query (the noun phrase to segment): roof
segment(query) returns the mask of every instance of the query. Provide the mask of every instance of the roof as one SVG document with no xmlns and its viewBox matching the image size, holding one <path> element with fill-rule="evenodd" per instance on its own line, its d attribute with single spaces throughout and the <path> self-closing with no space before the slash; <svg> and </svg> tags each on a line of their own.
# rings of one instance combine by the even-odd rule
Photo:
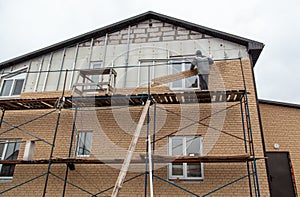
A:
<svg viewBox="0 0 300 197">
<path fill-rule="evenodd" d="M 289 103 L 276 101 L 267 100 L 259 99 L 259 103 L 262 104 L 267 104 L 280 106 L 287 107 L 296 108 L 300 109 L 300 104 Z"/>
<path fill-rule="evenodd" d="M 13 65 L 42 55 L 54 51 L 70 46 L 77 44 L 77 43 L 89 40 L 92 38 L 104 36 L 108 33 L 112 33 L 127 28 L 128 26 L 132 26 L 149 19 L 159 20 L 166 23 L 173 24 L 173 25 L 191 30 L 211 36 L 233 42 L 247 47 L 248 51 L 251 56 L 252 65 L 254 66 L 259 57 L 262 50 L 264 46 L 264 44 L 256 41 L 234 35 L 213 29 L 182 20 L 164 15 L 155 12 L 149 11 L 144 13 L 121 21 L 89 32 L 69 39 L 52 45 L 32 52 L 0 63 L 0 68 L 8 67 Z"/>
</svg>

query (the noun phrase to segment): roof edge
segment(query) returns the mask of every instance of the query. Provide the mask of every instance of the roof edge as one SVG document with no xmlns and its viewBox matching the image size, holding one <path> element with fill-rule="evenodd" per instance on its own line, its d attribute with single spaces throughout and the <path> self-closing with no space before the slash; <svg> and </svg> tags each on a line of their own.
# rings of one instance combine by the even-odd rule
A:
<svg viewBox="0 0 300 197">
<path fill-rule="evenodd" d="M 300 104 L 291 103 L 276 101 L 269 100 L 259 99 L 259 101 L 258 99 L 259 103 L 263 104 L 278 105 L 276 106 L 288 107 L 300 109 Z"/>
</svg>

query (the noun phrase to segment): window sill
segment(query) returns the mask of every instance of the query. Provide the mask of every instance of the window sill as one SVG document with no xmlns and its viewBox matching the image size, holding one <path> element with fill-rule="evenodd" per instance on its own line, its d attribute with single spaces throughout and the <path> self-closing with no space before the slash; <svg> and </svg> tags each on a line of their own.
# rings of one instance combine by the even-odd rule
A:
<svg viewBox="0 0 300 197">
<path fill-rule="evenodd" d="M 13 177 L 0 177 L 0 183 L 9 183 L 13 181 Z"/>
<path fill-rule="evenodd" d="M 186 184 L 197 184 L 204 183 L 204 179 L 203 178 L 201 179 L 187 179 L 181 178 L 183 179 L 169 179 L 169 181 L 175 183 L 175 184 L 181 182 L 179 183 Z"/>
<path fill-rule="evenodd" d="M 90 157 L 90 155 L 76 155 L 77 158 L 86 158 Z"/>
<path fill-rule="evenodd" d="M 21 95 L 14 95 L 12 96 L 0 96 L 0 100 L 3 99 L 4 100 L 5 99 L 9 99 L 20 98 Z M 0 177 L 0 179 L 1 179 L 1 178 Z"/>
</svg>

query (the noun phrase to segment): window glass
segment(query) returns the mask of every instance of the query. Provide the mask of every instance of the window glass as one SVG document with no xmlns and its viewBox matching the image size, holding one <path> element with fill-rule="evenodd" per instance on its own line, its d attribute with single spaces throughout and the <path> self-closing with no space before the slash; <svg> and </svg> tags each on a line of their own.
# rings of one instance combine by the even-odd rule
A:
<svg viewBox="0 0 300 197">
<path fill-rule="evenodd" d="M 24 79 L 17 79 L 19 80 L 15 80 L 15 83 L 14 88 L 12 94 L 13 95 L 20 95 L 21 94 L 24 81 Z"/>
<path fill-rule="evenodd" d="M 85 144 L 84 155 L 90 155 L 91 145 L 92 136 L 92 132 L 86 132 L 85 139 Z"/>
<path fill-rule="evenodd" d="M 191 88 L 198 88 L 198 76 L 191 76 L 193 77 L 185 78 L 180 80 L 174 81 L 171 83 L 171 87 L 175 89 L 179 89 L 182 88 L 186 89 Z M 171 67 L 171 74 L 176 74 L 176 73 L 185 71 L 190 70 L 191 64 L 189 63 L 183 63 L 179 61 L 175 62 L 172 62 Z"/>
<path fill-rule="evenodd" d="M 200 154 L 200 138 L 198 137 L 187 137 L 186 140 L 186 154 L 189 156 L 196 156 Z"/>
<path fill-rule="evenodd" d="M 7 141 L 7 143 L 1 143 L 0 146 L 0 151 L 1 159 L 6 160 L 17 160 L 19 152 L 20 147 L 20 143 L 18 142 L 11 142 Z M 15 166 L 14 164 L 3 164 L 1 165 L 0 166 L 0 177 L 4 178 L 7 177 L 12 177 L 14 172 Z"/>
<path fill-rule="evenodd" d="M 177 139 L 179 138 L 176 138 L 172 139 L 172 155 L 183 155 L 183 142 L 181 138 Z"/>
<path fill-rule="evenodd" d="M 175 176 L 182 176 L 183 174 L 183 163 L 175 163 L 177 164 L 172 164 L 172 175 Z"/>
<path fill-rule="evenodd" d="M 15 143 L 9 143 L 8 142 L 7 147 L 4 159 L 7 160 L 12 160 L 14 151 Z"/>
<path fill-rule="evenodd" d="M 172 74 L 174 74 L 182 71 L 182 64 L 180 63 L 175 63 L 175 62 L 171 65 L 172 71 L 171 70 Z M 173 81 L 172 84 L 172 88 L 181 88 L 182 86 L 182 80 L 176 80 L 178 81 Z"/>
<path fill-rule="evenodd" d="M 199 163 L 187 163 L 187 177 L 201 177 L 201 164 Z"/>
<path fill-rule="evenodd" d="M 9 96 L 10 94 L 11 89 L 13 82 L 13 80 L 4 80 L 3 83 L 1 94 L 1 96 Z"/>
<path fill-rule="evenodd" d="M 0 158 L 1 160 L 3 155 L 4 156 L 3 152 L 4 150 L 5 142 L 4 144 L 1 140 L 0 142 Z"/>
<path fill-rule="evenodd" d="M 90 131 L 81 131 L 78 133 L 77 146 L 77 156 L 86 156 L 90 155 L 91 146 L 92 138 L 92 132 Z"/>
</svg>

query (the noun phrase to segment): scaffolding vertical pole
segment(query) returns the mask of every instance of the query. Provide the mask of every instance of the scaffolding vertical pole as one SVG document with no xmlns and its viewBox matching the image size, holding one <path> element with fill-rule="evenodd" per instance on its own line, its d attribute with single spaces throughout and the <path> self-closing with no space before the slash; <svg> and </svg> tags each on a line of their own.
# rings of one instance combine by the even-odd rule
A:
<svg viewBox="0 0 300 197">
<path fill-rule="evenodd" d="M 75 107 L 74 117 L 73 122 L 71 136 L 69 148 L 68 158 L 72 157 L 71 156 L 72 150 L 73 146 L 72 148 L 74 136 L 76 124 L 76 122 L 78 109 L 79 108 Z M 62 196 L 64 197 L 65 195 L 65 194 L 67 183 L 68 176 L 69 166 L 71 164 L 67 164 L 66 169 L 64 183 L 63 192 Z"/>
<path fill-rule="evenodd" d="M 245 153 L 248 153 L 247 142 L 247 138 L 245 126 L 244 117 L 244 113 L 243 108 L 242 99 L 241 97 L 240 103 L 241 117 L 242 121 L 243 135 L 244 139 Z M 247 165 L 247 171 L 248 175 L 249 187 L 250 197 L 252 197 L 253 196 L 252 191 L 251 176 L 250 170 L 249 161 L 246 161 Z"/>
<path fill-rule="evenodd" d="M 248 99 L 247 93 L 247 89 L 245 79 L 244 73 L 243 66 L 241 58 L 239 58 L 240 62 L 241 69 L 243 82 L 244 86 L 245 93 L 244 97 L 245 103 L 245 110 L 247 126 L 247 130 L 249 137 L 249 143 L 250 153 L 252 154 L 253 158 L 252 164 L 254 180 L 253 179 L 254 185 L 254 187 L 256 196 L 260 197 L 260 190 L 258 180 L 257 168 L 255 154 L 253 140 L 253 135 L 252 130 L 250 113 Z"/>
<path fill-rule="evenodd" d="M 152 149 L 152 153 L 154 156 L 155 152 L 155 146 L 156 130 L 156 108 L 157 110 L 156 105 L 156 103 L 154 103 L 153 107 L 154 105 L 153 120 L 153 138 L 152 142 L 153 142 Z M 154 163 L 153 161 L 152 168 L 153 170 L 154 168 Z M 153 175 L 154 173 L 154 169 L 152 173 Z"/>
<path fill-rule="evenodd" d="M 145 170 L 144 187 L 144 197 L 148 196 L 147 195 L 148 176 L 149 172 L 149 148 L 148 144 L 150 139 L 149 138 L 149 129 L 150 115 L 150 111 L 148 107 L 147 116 L 147 123 L 146 146 L 146 153 L 145 166 Z M 148 65 L 148 85 L 147 89 L 148 95 L 148 100 L 150 100 L 150 65 Z"/>
<path fill-rule="evenodd" d="M 149 173 L 149 177 L 150 191 L 150 197 L 153 197 L 153 172 L 152 174 L 153 170 L 152 165 L 153 165 L 152 162 L 152 156 L 151 141 L 151 136 L 149 131 L 147 144 L 148 146 L 148 161 L 149 165 L 148 169 Z"/>
<path fill-rule="evenodd" d="M 60 121 L 61 113 L 64 101 L 64 96 L 66 83 L 68 70 L 66 70 L 65 78 L 64 82 L 62 95 L 60 99 L 59 97 L 58 105 L 57 107 L 59 108 L 58 115 L 56 120 L 56 124 L 54 132 L 52 144 L 49 159 L 48 166 L 46 176 L 44 187 L 43 194 L 42 196 L 45 197 L 47 189 L 48 182 L 49 178 L 50 170 L 51 170 L 52 158 L 54 150 L 56 139 L 57 134 L 58 130 L 59 123 Z"/>
<path fill-rule="evenodd" d="M 252 137 L 250 134 L 250 132 L 251 126 L 250 121 L 248 117 L 248 113 L 247 112 L 249 111 L 247 107 L 248 107 L 247 87 L 246 84 L 244 74 L 243 66 L 240 58 L 240 63 L 242 75 L 243 82 L 245 93 L 243 97 L 244 101 L 245 112 L 247 128 L 248 141 L 249 147 L 249 152 L 251 156 L 255 157 L 254 150 L 253 142 Z M 253 163 L 251 163 L 252 176 L 253 180 L 253 184 L 254 188 L 255 196 L 258 196 L 257 191 L 257 184 L 255 176 L 256 176 L 256 171 L 253 165 Z M 248 175 L 250 175 L 250 169 L 249 162 L 251 161 L 247 161 L 247 168 L 249 165 L 249 171 Z M 251 185 L 251 194 L 252 192 L 252 183 Z M 250 181 L 251 183 L 251 179 L 250 177 Z M 248 168 L 247 169 L 248 171 Z"/>
</svg>

